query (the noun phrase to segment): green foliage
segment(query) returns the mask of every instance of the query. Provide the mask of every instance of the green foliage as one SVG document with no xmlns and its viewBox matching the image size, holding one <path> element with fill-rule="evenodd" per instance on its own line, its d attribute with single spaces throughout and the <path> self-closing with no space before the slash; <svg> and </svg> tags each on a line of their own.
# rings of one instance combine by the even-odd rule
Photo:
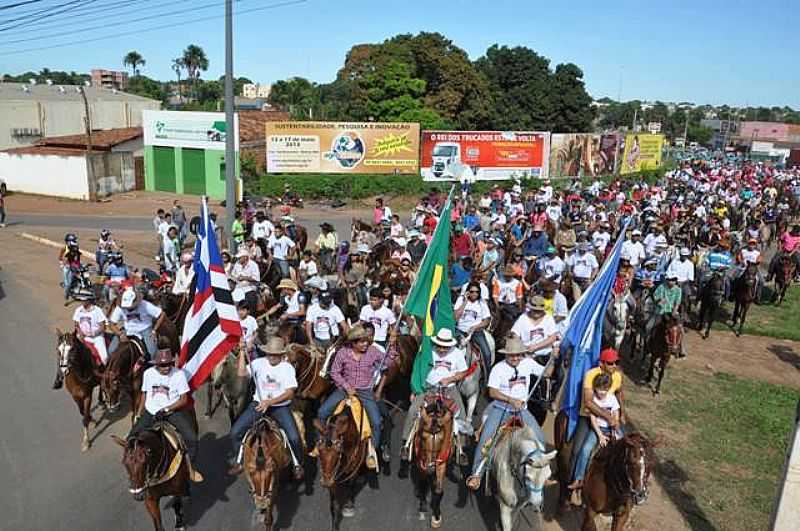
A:
<svg viewBox="0 0 800 531">
<path fill-rule="evenodd" d="M 301 77 L 293 77 L 286 80 L 280 80 L 272 85 L 268 100 L 271 105 L 281 108 L 290 113 L 293 119 L 310 119 L 314 117 L 321 117 L 322 113 L 321 93 L 319 85 Z"/>
<path fill-rule="evenodd" d="M 163 84 L 146 76 L 137 75 L 130 78 L 129 80 L 127 92 L 141 96 L 163 101 L 167 99 L 168 95 Z"/>
<path fill-rule="evenodd" d="M 85 81 L 89 81 L 92 78 L 87 74 L 80 74 L 73 71 L 68 73 L 64 71 L 52 71 L 48 68 L 44 68 L 38 72 L 29 71 L 15 76 L 6 74 L 2 78 L 4 82 L 29 83 L 30 79 L 34 79 L 38 83 L 45 83 L 48 79 L 57 85 L 82 85 Z"/>
<path fill-rule="evenodd" d="M 197 100 L 202 104 L 213 101 L 216 106 L 216 102 L 222 99 L 224 94 L 224 84 L 218 81 L 207 81 L 199 80 L 196 84 L 195 92 Z"/>
<path fill-rule="evenodd" d="M 145 59 L 136 51 L 129 51 L 123 58 L 123 66 L 130 66 L 132 76 L 138 76 L 140 71 L 139 72 L 139 67 L 145 65 L 146 63 Z"/>
<path fill-rule="evenodd" d="M 710 128 L 699 125 L 690 125 L 687 134 L 687 141 L 691 142 L 695 141 L 702 145 L 708 145 L 710 142 L 714 134 L 714 130 Z"/>
</svg>

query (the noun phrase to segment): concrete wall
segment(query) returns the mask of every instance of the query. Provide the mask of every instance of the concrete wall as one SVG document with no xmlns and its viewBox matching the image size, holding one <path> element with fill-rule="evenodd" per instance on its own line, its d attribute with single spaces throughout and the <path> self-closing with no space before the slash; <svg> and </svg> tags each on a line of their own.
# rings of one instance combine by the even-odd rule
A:
<svg viewBox="0 0 800 531">
<path fill-rule="evenodd" d="M 144 151 L 143 138 L 139 137 L 138 139 L 134 139 L 117 145 L 112 147 L 111 150 L 113 152 L 128 152 L 132 153 L 136 157 L 142 157 Z"/>
<path fill-rule="evenodd" d="M 85 156 L 29 155 L 17 155 L 5 153 L 0 153 L 0 174 L 5 180 L 9 190 L 36 194 L 89 200 L 89 189 Z"/>
<path fill-rule="evenodd" d="M 133 155 L 129 152 L 101 152 L 92 154 L 91 161 L 92 174 L 91 184 L 94 188 L 97 197 L 104 197 L 116 193 L 130 191 L 135 189 L 135 173 Z"/>
<path fill-rule="evenodd" d="M 45 100 L 41 102 L 17 100 L 0 101 L 0 149 L 30 145 L 37 141 L 39 137 L 20 138 L 16 139 L 11 136 L 11 128 L 39 128 L 43 137 L 85 133 L 84 119 L 85 111 L 82 101 L 69 101 Z M 160 110 L 160 102 L 99 101 L 89 102 L 93 130 L 138 126 L 142 126 L 142 111 L 146 109 Z"/>
</svg>

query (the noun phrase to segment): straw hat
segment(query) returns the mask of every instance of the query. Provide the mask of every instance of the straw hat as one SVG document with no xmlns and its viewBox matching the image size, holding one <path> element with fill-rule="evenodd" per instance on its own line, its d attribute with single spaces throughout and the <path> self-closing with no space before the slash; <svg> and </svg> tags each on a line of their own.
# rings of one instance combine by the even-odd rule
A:
<svg viewBox="0 0 800 531">
<path fill-rule="evenodd" d="M 285 341 L 281 338 L 276 336 L 272 336 L 268 341 L 261 349 L 264 354 L 268 356 L 273 355 L 280 356 L 286 353 Z"/>
<path fill-rule="evenodd" d="M 364 327 L 360 325 L 356 325 L 349 330 L 346 337 L 346 341 L 351 343 L 363 339 L 368 339 L 369 335 Z"/>
<path fill-rule="evenodd" d="M 298 286 L 297 285 L 293 280 L 289 279 L 282 279 L 276 288 L 281 289 L 291 289 L 296 291 L 298 290 Z"/>
<path fill-rule="evenodd" d="M 457 342 L 453 336 L 453 332 L 447 328 L 443 328 L 438 331 L 437 335 L 431 338 L 432 343 L 438 346 L 445 347 L 451 347 L 456 346 Z"/>
<path fill-rule="evenodd" d="M 517 336 L 511 335 L 506 339 L 506 343 L 504 348 L 499 350 L 498 352 L 506 355 L 519 354 L 526 354 L 528 351 L 524 344 Z"/>
</svg>

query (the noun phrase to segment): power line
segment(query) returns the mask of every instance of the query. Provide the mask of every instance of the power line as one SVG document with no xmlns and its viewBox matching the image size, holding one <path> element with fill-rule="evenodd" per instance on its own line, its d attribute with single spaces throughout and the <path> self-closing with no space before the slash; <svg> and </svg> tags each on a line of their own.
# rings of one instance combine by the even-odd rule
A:
<svg viewBox="0 0 800 531">
<path fill-rule="evenodd" d="M 5 52 L 0 50 L 0 56 L 5 56 L 64 47 L 88 43 L 114 39 L 120 37 L 166 29 L 175 29 L 175 24 L 173 23 L 156 26 L 123 32 L 97 37 L 66 42 L 50 45 L 31 48 L 12 50 Z M 237 15 L 262 11 L 302 4 L 308 0 L 291 0 L 260 7 L 236 11 L 233 15 Z M 182 25 L 211 20 L 217 20 L 219 16 L 213 15 L 180 21 Z"/>
<path fill-rule="evenodd" d="M 39 31 L 45 28 L 57 26 L 67 26 L 86 23 L 94 20 L 107 19 L 109 15 L 104 15 L 96 16 L 98 12 L 115 11 L 114 15 L 125 15 L 142 11 L 140 6 L 129 11 L 128 8 L 136 4 L 139 4 L 156 1 L 154 0 L 123 0 L 101 5 L 91 7 L 62 16 L 57 20 L 33 22 L 26 26 L 25 31 Z M 84 20 L 78 20 L 70 21 L 67 19 L 90 17 Z M 15 32 L 20 30 L 9 29 L 5 31 Z M 116 11 L 121 8 L 118 6 L 123 6 L 122 10 Z"/>
<path fill-rule="evenodd" d="M 44 0 L 28 0 L 20 2 L 19 2 L 12 4 L 0 5 L 0 10 L 6 10 L 30 4 L 37 3 L 42 1 Z"/>
<path fill-rule="evenodd" d="M 71 30 L 53 33 L 48 35 L 31 37 L 16 39 L 0 42 L 0 45 L 14 44 L 18 43 L 36 41 L 55 37 L 71 35 L 75 33 L 82 33 L 93 30 L 124 25 L 128 25 L 154 19 L 179 15 L 191 11 L 197 11 L 216 8 L 220 7 L 219 2 L 215 2 L 189 8 L 184 8 L 162 13 L 157 13 L 137 18 L 102 24 Z M 239 0 L 240 2 L 245 0 Z"/>
<path fill-rule="evenodd" d="M 43 9 L 33 13 L 4 21 L 1 25 L 6 25 L 12 22 L 21 22 L 16 27 L 24 26 L 27 23 L 31 21 L 36 21 L 52 17 L 65 12 L 78 8 L 81 2 L 88 3 L 93 3 L 98 0 L 70 0 L 70 1 L 48 8 Z M 34 17 L 29 21 L 26 17 Z M 8 28 L 0 28 L 1 32 Z"/>
</svg>

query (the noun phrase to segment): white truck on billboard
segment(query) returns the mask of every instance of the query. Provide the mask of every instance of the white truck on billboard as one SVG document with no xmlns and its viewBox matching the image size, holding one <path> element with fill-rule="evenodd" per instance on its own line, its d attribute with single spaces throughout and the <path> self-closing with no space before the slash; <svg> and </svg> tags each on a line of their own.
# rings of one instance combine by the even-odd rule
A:
<svg viewBox="0 0 800 531">
<path fill-rule="evenodd" d="M 461 145 L 454 142 L 438 142 L 434 147 L 432 153 L 432 161 L 431 172 L 435 178 L 450 179 L 454 179 L 458 180 L 468 172 L 467 177 L 473 176 L 478 167 L 472 168 L 462 162 Z M 473 147 L 468 154 L 470 158 L 476 159 L 479 154 L 478 148 Z"/>
</svg>

